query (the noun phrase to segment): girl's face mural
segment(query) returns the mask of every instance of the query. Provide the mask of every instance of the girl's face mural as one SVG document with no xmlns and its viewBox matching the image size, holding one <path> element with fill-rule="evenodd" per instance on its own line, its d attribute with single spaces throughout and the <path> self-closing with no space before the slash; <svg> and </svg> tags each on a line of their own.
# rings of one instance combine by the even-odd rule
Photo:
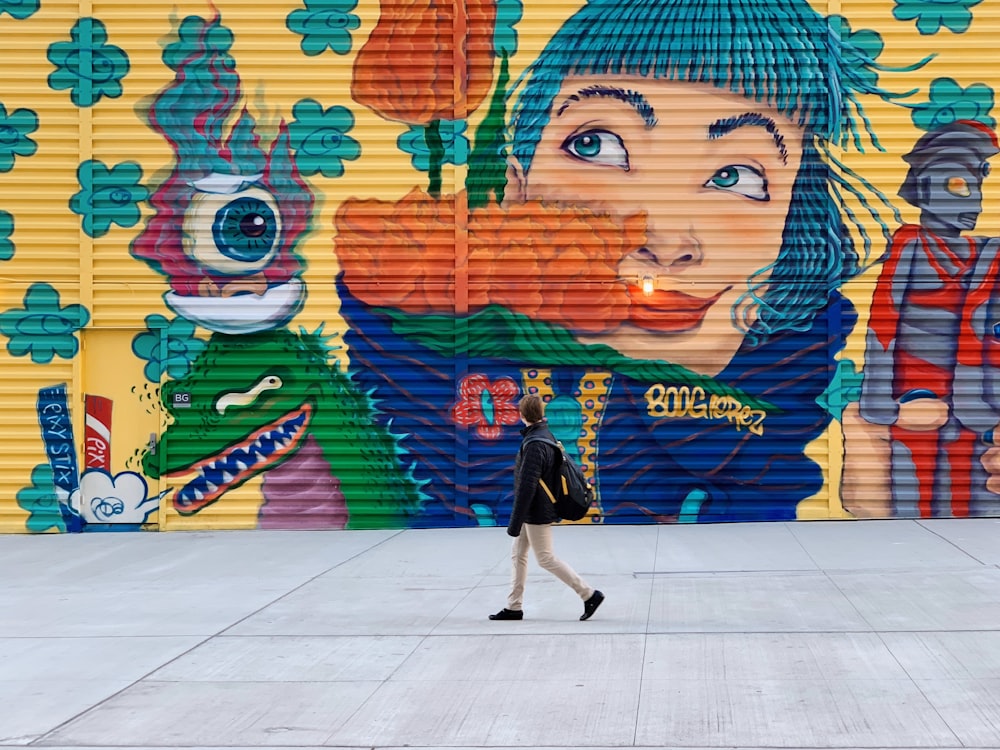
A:
<svg viewBox="0 0 1000 750">
<path fill-rule="evenodd" d="M 802 151 L 804 129 L 770 106 L 704 85 L 631 76 L 568 76 L 558 94 L 527 174 L 512 159 L 508 198 L 545 200 L 580 205 L 620 217 L 647 212 L 647 245 L 620 262 L 620 278 L 628 284 L 631 301 L 628 319 L 614 332 L 589 338 L 587 343 L 604 343 L 631 357 L 665 359 L 713 376 L 724 368 L 743 340 L 743 330 L 735 325 L 732 308 L 747 288 L 747 279 L 776 261 Z"/>
</svg>

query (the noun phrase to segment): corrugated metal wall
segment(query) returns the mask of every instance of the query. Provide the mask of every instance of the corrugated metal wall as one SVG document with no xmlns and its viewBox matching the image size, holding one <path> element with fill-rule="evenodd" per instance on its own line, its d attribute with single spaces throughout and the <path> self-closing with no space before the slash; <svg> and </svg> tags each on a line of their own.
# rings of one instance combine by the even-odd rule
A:
<svg viewBox="0 0 1000 750">
<path fill-rule="evenodd" d="M 692 522 L 867 517 L 1000 515 L 1000 463 L 994 453 L 995 294 L 1000 196 L 984 169 L 996 152 L 994 101 L 1000 7 L 975 2 L 746 0 L 596 0 L 587 4 L 524 0 L 238 3 L 0 2 L 1 61 L 8 72 L 0 87 L 0 406 L 9 426 L 0 440 L 0 532 L 119 529 L 349 528 L 505 524 L 511 509 L 511 463 L 520 439 L 516 401 L 527 392 L 542 395 L 552 431 L 583 464 L 599 498 L 585 523 Z"/>
</svg>

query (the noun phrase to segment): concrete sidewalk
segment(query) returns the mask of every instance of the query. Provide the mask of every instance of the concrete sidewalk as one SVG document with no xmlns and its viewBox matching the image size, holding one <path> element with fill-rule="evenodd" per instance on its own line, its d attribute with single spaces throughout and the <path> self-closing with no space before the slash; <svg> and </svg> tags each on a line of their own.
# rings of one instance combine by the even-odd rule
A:
<svg viewBox="0 0 1000 750">
<path fill-rule="evenodd" d="M 509 542 L 503 529 L 419 530 L 396 532 L 245 532 L 0 536 L 0 746 L 91 747 L 493 747 L 1000 748 L 1000 521 L 991 519 L 691 526 L 592 526 L 555 529 L 556 551 L 608 597 L 594 619 L 579 623 L 580 600 L 532 564 L 522 622 L 489 622 L 485 616 L 505 604 Z"/>
</svg>

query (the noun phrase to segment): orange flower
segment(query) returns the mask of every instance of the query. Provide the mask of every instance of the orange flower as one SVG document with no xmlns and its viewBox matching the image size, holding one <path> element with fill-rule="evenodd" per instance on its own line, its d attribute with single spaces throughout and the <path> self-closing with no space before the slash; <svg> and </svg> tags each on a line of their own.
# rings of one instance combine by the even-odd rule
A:
<svg viewBox="0 0 1000 750">
<path fill-rule="evenodd" d="M 455 216 L 454 197 L 435 200 L 416 188 L 399 202 L 351 199 L 343 202 L 336 215 L 335 251 L 340 262 L 344 282 L 359 299 L 374 306 L 390 306 L 413 313 L 454 312 Z"/>
<path fill-rule="evenodd" d="M 495 0 L 385 0 L 381 5 L 379 21 L 356 57 L 351 88 L 352 98 L 387 119 L 417 125 L 425 125 L 436 119 L 464 119 L 481 104 L 491 88 L 494 55 L 493 40 L 496 13 Z M 456 19 L 464 11 L 466 18 L 466 32 L 456 50 L 454 26 Z M 456 70 L 465 70 L 464 80 L 455 86 Z"/>
<path fill-rule="evenodd" d="M 645 216 L 633 215 L 622 224 L 605 215 L 596 214 L 586 209 L 557 206 L 537 201 L 530 201 L 504 209 L 494 203 L 472 212 L 469 221 L 469 308 L 500 304 L 515 312 L 583 332 L 594 333 L 614 328 L 627 318 L 629 301 L 624 283 L 619 280 L 617 267 L 622 258 L 645 243 Z"/>
<path fill-rule="evenodd" d="M 470 213 L 468 224 L 468 281 L 470 313 L 493 303 L 539 320 L 590 333 L 612 330 L 628 317 L 629 297 L 616 269 L 622 257 L 645 244 L 645 216 L 635 215 L 621 222 L 583 208 L 568 208 L 531 200 L 505 209 L 494 203 Z M 399 201 L 349 200 L 337 212 L 335 248 L 349 291 L 368 305 L 393 307 L 413 314 L 455 313 L 455 198 L 437 200 L 416 189 Z"/>
</svg>

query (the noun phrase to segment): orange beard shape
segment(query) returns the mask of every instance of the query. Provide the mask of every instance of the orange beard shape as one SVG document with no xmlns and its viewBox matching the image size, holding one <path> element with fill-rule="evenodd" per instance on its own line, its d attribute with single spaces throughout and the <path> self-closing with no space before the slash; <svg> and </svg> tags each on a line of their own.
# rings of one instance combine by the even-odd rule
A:
<svg viewBox="0 0 1000 750">
<path fill-rule="evenodd" d="M 470 313 L 493 303 L 540 321 L 554 323 L 579 332 L 598 333 L 613 330 L 629 319 L 629 298 L 626 284 L 618 276 L 619 261 L 645 244 L 645 216 L 638 213 L 622 221 L 578 207 L 559 206 L 534 200 L 504 208 L 494 203 L 468 213 L 468 301 Z M 455 314 L 455 248 L 456 214 L 454 195 L 435 199 L 415 189 L 398 202 L 349 199 L 337 211 L 335 249 L 343 274 L 343 281 L 353 295 L 370 306 L 396 308 L 412 314 Z"/>
</svg>

